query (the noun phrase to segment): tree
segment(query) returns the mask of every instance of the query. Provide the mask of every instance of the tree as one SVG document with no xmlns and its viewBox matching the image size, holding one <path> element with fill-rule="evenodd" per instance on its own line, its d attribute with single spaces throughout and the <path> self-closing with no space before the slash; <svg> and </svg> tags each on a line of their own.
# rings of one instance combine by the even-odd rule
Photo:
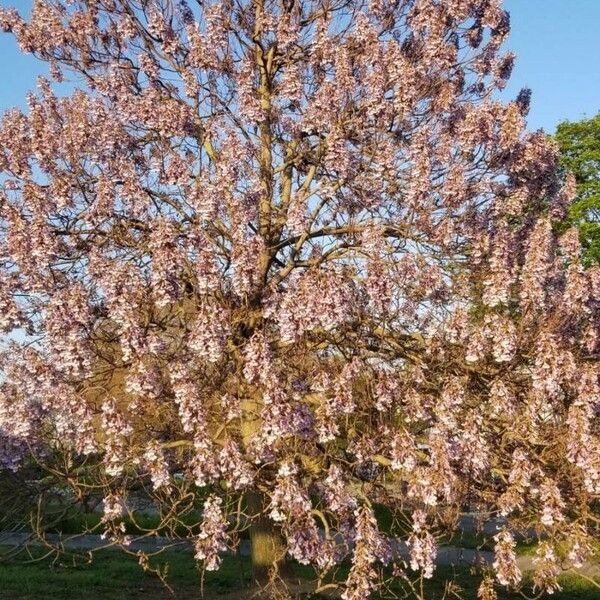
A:
<svg viewBox="0 0 600 600">
<path fill-rule="evenodd" d="M 325 1 L 153 2 L 124 0 L 37 0 L 27 21 L 12 9 L 0 11 L 0 24 L 14 34 L 21 49 L 48 62 L 55 85 L 42 78 L 26 112 L 7 111 L 0 127 L 0 167 L 3 173 L 0 304 L 4 331 L 26 330 L 4 355 L 0 407 L 4 468 L 17 469 L 31 457 L 75 490 L 103 494 L 107 534 L 118 542 L 123 502 L 132 489 L 150 488 L 166 520 L 201 507 L 200 533 L 195 539 L 198 561 L 208 569 L 218 568 L 221 554 L 249 526 L 257 580 L 275 579 L 285 554 L 326 574 L 348 556 L 352 566 L 345 582 L 336 581 L 346 600 L 367 598 L 390 572 L 408 587 L 412 576 L 430 577 L 435 563 L 435 534 L 469 504 L 506 516 L 510 525 L 496 536 L 496 578 L 501 585 L 519 585 L 512 527 L 535 527 L 544 535 L 534 580 L 537 589 L 554 590 L 563 546 L 576 566 L 585 560 L 597 522 L 591 507 L 600 490 L 598 347 L 599 267 L 582 270 L 577 229 L 571 228 L 558 239 L 553 227 L 572 198 L 572 188 L 560 186 L 557 148 L 541 134 L 525 131 L 529 92 L 504 105 L 493 95 L 508 79 L 515 56 L 500 51 L 509 30 L 508 16 L 496 0 Z M 373 504 L 388 506 L 397 516 L 412 553 L 406 570 L 374 516 Z M 485 577 L 480 594 L 493 598 L 493 582 Z"/>
<path fill-rule="evenodd" d="M 600 260 L 600 113 L 594 117 L 576 122 L 566 121 L 558 125 L 555 137 L 561 151 L 561 164 L 567 173 L 572 173 L 575 179 L 577 196 L 569 209 L 565 226 L 577 226 L 579 230 L 583 249 L 583 258 L 584 264 L 598 264 Z"/>
</svg>

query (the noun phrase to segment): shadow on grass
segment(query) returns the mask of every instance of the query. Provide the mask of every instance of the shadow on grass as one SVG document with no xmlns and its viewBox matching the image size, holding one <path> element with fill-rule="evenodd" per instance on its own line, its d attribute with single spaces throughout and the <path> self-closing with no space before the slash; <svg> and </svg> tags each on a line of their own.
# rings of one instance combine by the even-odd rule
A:
<svg viewBox="0 0 600 600">
<path fill-rule="evenodd" d="M 161 571 L 170 589 L 156 575 L 141 568 L 136 557 L 116 550 L 106 550 L 95 552 L 91 561 L 89 555 L 69 554 L 45 556 L 43 548 L 35 548 L 8 561 L 0 561 L 0 599 L 5 600 L 158 600 L 176 599 L 187 600 L 200 598 L 201 575 L 190 551 L 169 551 L 150 558 L 150 566 Z M 249 590 L 251 568 L 247 557 L 225 556 L 220 570 L 202 574 L 206 600 L 229 600 L 249 598 L 255 590 Z M 438 567 L 432 579 L 423 581 L 425 598 L 433 600 L 445 598 L 475 600 L 481 576 L 465 568 Z M 599 600 L 600 589 L 584 578 L 572 574 L 561 577 L 562 591 L 548 597 L 554 600 Z M 309 568 L 294 564 L 292 573 L 298 598 L 313 600 L 340 597 L 335 595 L 315 595 L 308 592 L 315 573 Z M 389 580 L 388 594 L 373 594 L 372 599 L 396 597 L 411 598 L 406 582 L 396 579 Z M 518 593 L 507 592 L 498 587 L 499 600 L 516 600 L 525 596 Z M 337 575 L 342 578 L 347 574 L 348 565 L 342 565 Z M 525 589 L 527 596 L 533 596 L 531 589 Z M 418 589 L 421 582 L 414 581 Z M 259 595 L 257 599 L 263 600 L 264 596 Z"/>
</svg>

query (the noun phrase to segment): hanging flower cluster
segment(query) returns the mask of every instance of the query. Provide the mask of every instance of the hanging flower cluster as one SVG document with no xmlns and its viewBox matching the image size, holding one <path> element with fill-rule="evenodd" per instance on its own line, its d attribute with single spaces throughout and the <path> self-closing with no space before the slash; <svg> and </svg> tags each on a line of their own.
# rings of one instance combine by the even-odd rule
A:
<svg viewBox="0 0 600 600">
<path fill-rule="evenodd" d="M 205 502 L 203 507 L 201 530 L 195 542 L 195 558 L 203 562 L 206 569 L 210 571 L 218 570 L 221 562 L 220 555 L 227 550 L 228 536 L 226 532 L 227 524 L 223 516 L 222 503 L 221 498 L 214 496 L 209 496 Z"/>
</svg>

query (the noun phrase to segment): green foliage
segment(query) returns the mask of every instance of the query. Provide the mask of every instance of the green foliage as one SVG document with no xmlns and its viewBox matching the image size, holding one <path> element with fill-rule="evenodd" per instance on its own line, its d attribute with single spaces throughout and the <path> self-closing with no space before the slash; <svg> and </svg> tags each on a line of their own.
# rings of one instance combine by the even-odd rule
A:
<svg viewBox="0 0 600 600">
<path fill-rule="evenodd" d="M 564 170 L 574 173 L 577 186 L 577 199 L 571 207 L 564 225 L 576 225 L 579 229 L 584 252 L 584 261 L 588 266 L 600 263 L 600 112 L 595 117 L 575 122 L 566 121 L 558 125 L 555 138 L 559 145 L 561 154 L 561 164 Z"/>
</svg>

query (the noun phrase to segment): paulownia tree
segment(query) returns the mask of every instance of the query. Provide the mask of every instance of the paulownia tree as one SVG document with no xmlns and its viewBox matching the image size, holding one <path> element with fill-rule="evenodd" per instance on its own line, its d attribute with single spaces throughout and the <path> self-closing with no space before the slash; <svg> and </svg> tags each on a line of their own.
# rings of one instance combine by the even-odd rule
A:
<svg viewBox="0 0 600 600">
<path fill-rule="evenodd" d="M 576 229 L 556 238 L 553 223 L 561 220 L 574 194 L 573 183 L 559 186 L 557 150 L 542 133 L 525 132 L 528 90 L 507 104 L 496 100 L 511 71 L 514 54 L 500 52 L 510 23 L 498 0 L 259 0 L 178 2 L 167 0 L 35 0 L 28 20 L 11 9 L 1 9 L 0 24 L 14 35 L 21 49 L 47 62 L 53 83 L 41 78 L 26 111 L 8 110 L 1 123 L 0 286 L 1 323 L 6 332 L 18 332 L 2 360 L 0 419 L 2 466 L 14 470 L 31 459 L 81 494 L 102 494 L 107 534 L 120 541 L 120 518 L 128 492 L 138 486 L 151 487 L 166 517 L 200 506 L 204 515 L 194 538 L 197 559 L 213 570 L 241 529 L 250 527 L 257 578 L 281 564 L 286 554 L 326 575 L 345 557 L 352 561 L 348 577 L 338 585 L 346 600 L 366 599 L 387 574 L 409 583 L 412 571 L 431 577 L 436 551 L 434 532 L 468 505 L 507 517 L 509 525 L 496 535 L 495 577 L 501 585 L 519 585 L 512 527 L 535 527 L 544 538 L 536 558 L 535 587 L 555 590 L 564 552 L 576 567 L 584 562 L 599 523 L 592 507 L 600 491 L 598 347 L 600 268 L 582 269 Z M 373 504 L 388 506 L 402 518 L 411 558 L 403 565 L 392 539 L 376 523 Z M 488 575 L 479 589 L 482 599 L 496 597 Z"/>
</svg>

